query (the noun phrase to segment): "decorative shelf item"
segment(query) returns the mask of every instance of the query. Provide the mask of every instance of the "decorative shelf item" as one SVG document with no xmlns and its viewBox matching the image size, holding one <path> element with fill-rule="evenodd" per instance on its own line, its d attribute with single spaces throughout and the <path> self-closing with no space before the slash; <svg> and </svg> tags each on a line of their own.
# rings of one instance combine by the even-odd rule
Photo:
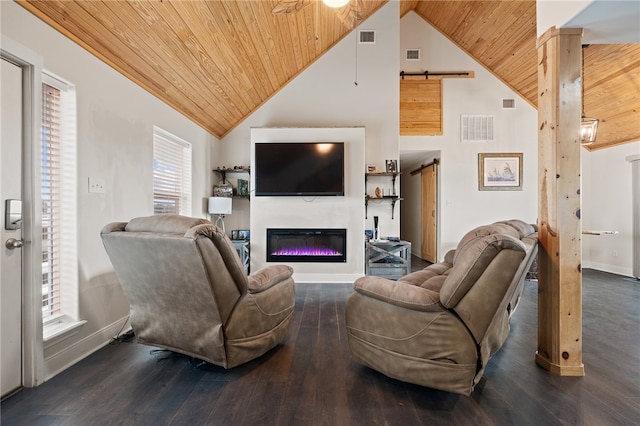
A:
<svg viewBox="0 0 640 426">
<path fill-rule="evenodd" d="M 239 173 L 250 174 L 250 166 L 238 166 L 230 167 L 222 166 L 212 170 L 221 177 L 222 184 L 218 185 L 214 185 L 214 195 L 219 196 L 224 196 L 243 199 L 249 199 L 249 181 L 244 179 L 237 179 L 237 188 L 233 188 L 231 184 L 227 180 L 227 174 Z M 222 193 L 220 194 L 216 194 L 216 190 Z M 231 193 L 229 193 L 229 188 L 231 188 Z"/>
</svg>

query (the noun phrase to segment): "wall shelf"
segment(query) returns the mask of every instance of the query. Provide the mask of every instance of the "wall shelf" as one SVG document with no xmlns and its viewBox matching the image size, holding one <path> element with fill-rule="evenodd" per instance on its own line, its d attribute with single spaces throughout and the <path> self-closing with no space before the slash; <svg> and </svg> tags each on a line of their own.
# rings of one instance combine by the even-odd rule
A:
<svg viewBox="0 0 640 426">
<path fill-rule="evenodd" d="M 391 201 L 391 218 L 393 221 L 394 217 L 395 205 L 397 201 L 401 201 L 403 199 L 396 195 L 395 185 L 396 179 L 402 172 L 374 172 L 372 173 L 365 173 L 365 192 L 366 188 L 367 182 L 370 177 L 392 177 L 392 191 L 393 195 L 388 195 L 380 197 L 374 197 L 370 196 L 365 193 L 365 219 L 368 219 L 368 206 L 370 200 L 379 201 Z"/>
<path fill-rule="evenodd" d="M 242 169 L 222 168 L 217 168 L 212 171 L 214 172 L 221 176 L 222 182 L 224 185 L 226 182 L 226 177 L 227 173 L 245 173 L 250 174 L 250 169 L 248 166 L 246 169 Z"/>
<path fill-rule="evenodd" d="M 220 176 L 222 181 L 222 185 L 226 185 L 228 183 L 227 178 L 227 174 L 250 174 L 250 167 L 240 168 L 234 168 L 218 167 L 212 171 Z M 244 199 L 249 200 L 250 196 L 247 188 L 247 195 L 238 195 L 237 191 L 238 187 L 233 189 L 234 194 L 232 198 L 237 199 Z"/>
</svg>

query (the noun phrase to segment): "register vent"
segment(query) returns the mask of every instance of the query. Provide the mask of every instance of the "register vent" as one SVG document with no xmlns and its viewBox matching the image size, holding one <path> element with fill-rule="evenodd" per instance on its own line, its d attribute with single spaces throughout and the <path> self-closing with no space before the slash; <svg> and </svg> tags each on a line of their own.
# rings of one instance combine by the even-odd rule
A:
<svg viewBox="0 0 640 426">
<path fill-rule="evenodd" d="M 360 30 L 359 33 L 359 43 L 364 44 L 375 44 L 376 40 L 375 39 L 375 30 Z"/>
<path fill-rule="evenodd" d="M 461 142 L 491 142 L 495 141 L 494 132 L 494 116 L 488 115 L 461 115 Z"/>
<path fill-rule="evenodd" d="M 420 49 L 407 49 L 406 52 L 406 60 L 409 61 L 416 61 L 420 60 Z"/>
<path fill-rule="evenodd" d="M 515 109 L 515 99 L 511 98 L 512 99 L 502 99 L 502 109 Z"/>
</svg>

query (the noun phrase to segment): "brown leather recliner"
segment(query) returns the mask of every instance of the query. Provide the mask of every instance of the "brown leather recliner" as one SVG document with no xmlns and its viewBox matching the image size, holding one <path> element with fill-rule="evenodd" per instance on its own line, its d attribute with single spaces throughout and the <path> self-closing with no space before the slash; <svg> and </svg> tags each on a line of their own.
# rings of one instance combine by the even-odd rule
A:
<svg viewBox="0 0 640 426">
<path fill-rule="evenodd" d="M 184 354 L 227 368 L 231 368 L 259 357 L 278 344 L 286 337 L 293 314 L 295 301 L 295 284 L 292 278 L 293 269 L 284 265 L 269 266 L 247 276 L 233 245 L 224 232 L 206 220 L 175 215 L 159 215 L 132 219 L 129 223 L 113 223 L 104 227 L 101 233 L 103 243 L 130 304 L 131 325 L 139 343 L 160 347 Z"/>
<path fill-rule="evenodd" d="M 390 377 L 411 383 L 460 394 L 469 395 L 481 377 L 489 360 L 501 347 L 509 333 L 509 319 L 522 292 L 525 276 L 537 253 L 537 229 L 533 226 L 516 219 L 479 227 L 467 233 L 455 249 L 446 254 L 444 261 L 405 276 L 396 282 L 373 276 L 362 277 L 354 283 L 355 292 L 350 295 L 346 307 L 346 323 L 349 345 L 355 360 Z"/>
</svg>

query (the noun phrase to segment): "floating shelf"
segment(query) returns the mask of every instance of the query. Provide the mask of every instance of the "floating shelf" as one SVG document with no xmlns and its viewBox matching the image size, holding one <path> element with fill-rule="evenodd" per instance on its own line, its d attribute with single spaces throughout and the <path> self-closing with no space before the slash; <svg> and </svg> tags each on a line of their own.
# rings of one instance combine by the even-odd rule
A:
<svg viewBox="0 0 640 426">
<path fill-rule="evenodd" d="M 222 183 L 224 186 L 227 182 L 227 174 L 232 174 L 236 173 L 237 174 L 241 173 L 246 174 L 250 174 L 250 167 L 242 168 L 222 168 L 218 167 L 212 171 L 216 173 L 221 177 Z M 231 197 L 237 199 L 243 199 L 250 200 L 250 194 L 244 195 L 237 195 L 237 193 Z M 237 192 L 237 187 L 232 191 Z"/>
<path fill-rule="evenodd" d="M 396 202 L 403 200 L 397 195 L 388 195 L 381 197 L 372 197 L 365 194 L 365 219 L 369 218 L 368 217 L 368 204 L 370 200 L 378 200 L 382 201 L 386 200 L 391 201 L 391 219 L 394 220 L 394 214 L 395 206 Z M 392 183 L 393 193 L 396 194 L 395 188 L 395 184 L 397 176 L 401 175 L 403 172 L 373 172 L 369 173 L 365 173 L 365 191 L 366 189 L 367 181 L 369 177 L 392 177 Z"/>
<path fill-rule="evenodd" d="M 245 169 L 241 169 L 223 168 L 219 168 L 213 169 L 213 173 L 214 172 L 218 173 L 221 177 L 222 179 L 222 183 L 225 184 L 226 182 L 226 174 L 229 173 L 245 173 L 250 174 L 250 168 L 248 167 Z"/>
<path fill-rule="evenodd" d="M 366 197 L 365 195 L 365 219 L 368 219 L 368 205 L 370 200 L 377 201 L 387 201 L 385 200 L 391 201 L 391 218 L 393 221 L 394 217 L 394 211 L 396 202 L 401 200 L 403 199 L 398 196 L 384 196 L 380 198 L 375 197 L 371 197 L 367 195 Z"/>
</svg>

